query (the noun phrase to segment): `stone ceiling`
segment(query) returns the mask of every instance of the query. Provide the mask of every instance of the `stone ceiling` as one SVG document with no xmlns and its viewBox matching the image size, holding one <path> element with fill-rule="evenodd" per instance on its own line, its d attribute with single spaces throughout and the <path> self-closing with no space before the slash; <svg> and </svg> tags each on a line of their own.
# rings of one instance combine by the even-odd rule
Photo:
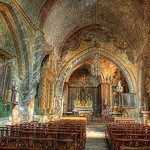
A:
<svg viewBox="0 0 150 150">
<path fill-rule="evenodd" d="M 92 6 L 84 7 L 84 9 L 80 9 L 75 7 L 70 7 L 68 4 L 68 0 L 58 0 L 53 7 L 49 12 L 44 24 L 44 30 L 45 36 L 47 40 L 50 45 L 54 45 L 57 53 L 59 52 L 59 50 L 60 46 L 69 35 L 78 29 L 79 29 L 84 26 L 92 24 L 100 24 L 105 28 L 108 30 L 112 31 L 121 36 L 126 40 L 132 49 L 135 56 L 135 58 L 137 58 L 139 53 L 141 52 L 144 46 L 147 41 L 148 35 L 148 31 L 150 26 L 148 20 L 148 15 L 143 6 L 138 0 L 128 0 L 124 1 L 120 0 L 98 0 L 97 3 L 93 4 Z"/>
<path fill-rule="evenodd" d="M 44 7 L 46 12 L 42 19 L 43 29 L 45 34 L 45 38 L 46 38 L 49 44 L 55 46 L 56 53 L 59 54 L 59 50 L 63 42 L 73 33 L 79 29 L 85 26 L 93 24 L 98 24 L 102 25 L 103 29 L 107 28 L 106 29 L 114 32 L 125 39 L 128 43 L 133 51 L 134 56 L 135 60 L 142 51 L 147 41 L 148 37 L 148 33 L 150 26 L 150 13 L 149 8 L 150 4 L 150 0 L 106 0 L 97 0 L 97 2 L 90 6 L 86 6 L 82 9 L 72 6 L 68 5 L 68 0 L 17 0 L 18 2 L 32 21 L 36 25 L 39 17 L 44 10 L 43 9 Z M 51 8 L 45 7 L 45 3 L 52 3 L 53 1 L 57 1 Z"/>
</svg>

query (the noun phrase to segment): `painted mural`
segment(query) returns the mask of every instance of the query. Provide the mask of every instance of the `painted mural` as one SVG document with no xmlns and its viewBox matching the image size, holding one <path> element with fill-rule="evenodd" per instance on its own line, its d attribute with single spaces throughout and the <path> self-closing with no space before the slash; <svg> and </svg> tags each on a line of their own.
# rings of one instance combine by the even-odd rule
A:
<svg viewBox="0 0 150 150">
<path fill-rule="evenodd" d="M 1 27 L 0 32 L 0 48 L 5 51 L 13 55 L 15 54 L 14 51 L 14 47 L 13 42 L 10 35 L 8 28 L 2 16 L 1 15 L 0 13 L 0 23 Z"/>
<path fill-rule="evenodd" d="M 99 84 L 99 82 L 97 78 L 92 75 L 91 74 L 88 69 L 89 68 L 83 68 L 85 67 L 81 68 L 80 68 L 75 71 L 70 78 L 69 82 L 69 86 L 72 87 L 97 87 Z"/>
<path fill-rule="evenodd" d="M 93 47 L 99 46 L 101 44 L 98 42 L 107 43 L 112 43 L 112 47 L 114 50 L 114 52 L 118 52 L 118 51 L 122 53 L 126 53 L 126 56 L 127 54 L 129 60 L 132 62 L 134 61 L 134 57 L 132 52 L 130 48 L 128 43 L 121 37 L 117 35 L 109 30 L 103 29 L 104 28 L 100 25 L 90 25 L 92 26 L 87 26 L 77 31 L 72 35 L 68 38 L 63 47 L 61 51 L 61 59 L 64 59 L 67 54 L 68 51 L 74 51 L 78 49 L 82 43 L 82 41 L 86 42 L 87 43 L 92 42 L 94 43 Z"/>
</svg>

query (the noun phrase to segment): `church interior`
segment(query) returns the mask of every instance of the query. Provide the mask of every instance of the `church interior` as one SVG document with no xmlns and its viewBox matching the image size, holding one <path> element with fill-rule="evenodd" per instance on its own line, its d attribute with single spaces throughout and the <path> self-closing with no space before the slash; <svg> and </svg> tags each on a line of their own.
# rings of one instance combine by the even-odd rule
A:
<svg viewBox="0 0 150 150">
<path fill-rule="evenodd" d="M 29 149 L 38 150 L 108 150 L 128 150 L 133 149 L 139 150 L 143 149 L 146 150 L 150 149 L 150 0 L 46 0 L 0 0 L 0 149 L 13 150 Z"/>
</svg>

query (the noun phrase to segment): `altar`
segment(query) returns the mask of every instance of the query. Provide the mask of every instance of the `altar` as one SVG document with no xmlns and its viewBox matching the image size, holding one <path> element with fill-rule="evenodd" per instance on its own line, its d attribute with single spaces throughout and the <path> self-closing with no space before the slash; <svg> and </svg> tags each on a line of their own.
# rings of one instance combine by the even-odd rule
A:
<svg viewBox="0 0 150 150">
<path fill-rule="evenodd" d="M 93 109 L 86 109 L 78 108 L 80 109 L 75 109 L 73 110 L 74 114 L 76 114 L 80 116 L 84 116 L 88 119 L 86 120 L 89 120 L 91 115 L 92 115 Z"/>
</svg>

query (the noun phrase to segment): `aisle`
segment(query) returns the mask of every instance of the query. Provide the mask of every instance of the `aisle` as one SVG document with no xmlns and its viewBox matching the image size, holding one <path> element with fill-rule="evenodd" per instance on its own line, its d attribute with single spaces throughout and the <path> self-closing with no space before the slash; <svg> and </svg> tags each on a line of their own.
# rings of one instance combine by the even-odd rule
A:
<svg viewBox="0 0 150 150">
<path fill-rule="evenodd" d="M 86 150 L 107 150 L 107 147 L 105 141 L 105 135 L 104 128 L 105 130 L 105 126 L 106 125 L 102 124 L 91 123 L 87 125 L 87 139 L 86 146 Z"/>
</svg>

